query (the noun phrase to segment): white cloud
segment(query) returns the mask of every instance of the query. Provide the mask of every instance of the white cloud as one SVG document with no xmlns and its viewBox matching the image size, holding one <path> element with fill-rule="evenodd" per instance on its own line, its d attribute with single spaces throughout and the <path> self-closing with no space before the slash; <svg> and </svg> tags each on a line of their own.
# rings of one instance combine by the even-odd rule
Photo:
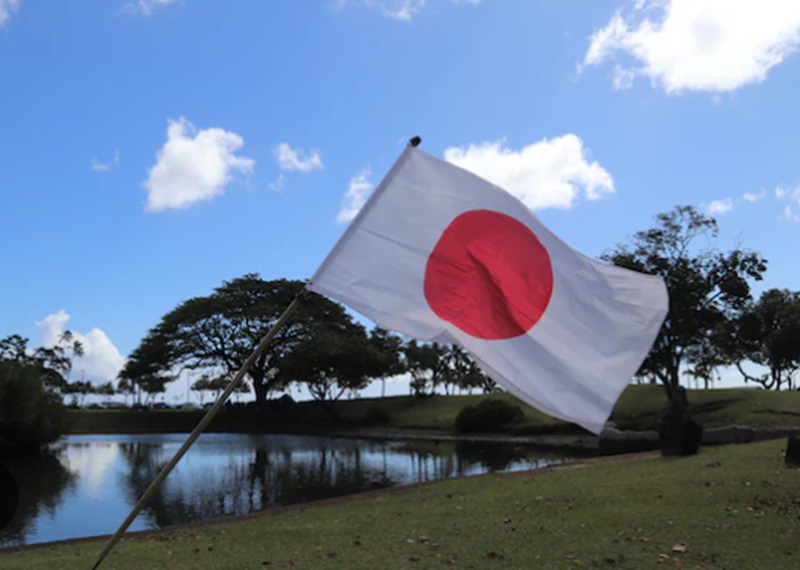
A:
<svg viewBox="0 0 800 570">
<path fill-rule="evenodd" d="M 628 69 L 618 67 L 628 73 L 628 78 L 638 75 L 649 77 L 653 83 L 661 84 L 668 93 L 687 91 L 728 92 L 766 79 L 769 70 L 782 62 L 795 51 L 800 43 L 800 2 L 793 0 L 762 0 L 755 2 L 724 0 L 638 0 L 629 9 L 616 12 L 606 26 L 594 32 L 581 67 L 596 65 L 620 56 L 627 56 L 636 62 Z M 615 70 L 614 84 L 629 85 L 627 81 L 619 82 L 620 72 Z"/>
<path fill-rule="evenodd" d="M 99 172 L 107 172 L 120 165 L 120 154 L 118 150 L 116 150 L 113 158 L 111 161 L 104 163 L 99 162 L 96 158 L 92 158 L 90 167 L 92 171 Z"/>
<path fill-rule="evenodd" d="M 82 342 L 85 356 L 73 359 L 73 378 L 83 370 L 87 378 L 97 383 L 102 383 L 114 380 L 125 363 L 125 359 L 104 332 L 98 328 L 93 328 L 87 334 L 82 334 L 72 331 L 74 340 Z M 41 329 L 41 346 L 50 347 L 56 344 L 67 327 L 70 316 L 63 309 L 56 313 L 50 314 L 37 324 Z"/>
<path fill-rule="evenodd" d="M 635 73 L 616 64 L 612 83 L 614 90 L 626 90 L 632 87 L 635 77 Z"/>
<path fill-rule="evenodd" d="M 704 205 L 704 209 L 707 214 L 712 215 L 721 215 L 730 212 L 733 208 L 733 199 L 729 197 L 723 199 L 715 200 L 708 204 Z"/>
<path fill-rule="evenodd" d="M 269 188 L 273 191 L 280 192 L 285 189 L 286 182 L 286 178 L 284 174 L 279 174 L 275 180 L 269 184 Z"/>
<path fill-rule="evenodd" d="M 788 200 L 796 202 L 800 206 L 800 186 L 793 189 L 789 189 L 780 185 L 775 188 L 775 196 L 777 200 Z"/>
<path fill-rule="evenodd" d="M 746 193 L 742 195 L 741 200 L 750 203 L 754 203 L 758 202 L 763 199 L 766 195 L 766 191 L 762 189 L 759 193 Z"/>
<path fill-rule="evenodd" d="M 148 17 L 158 10 L 173 4 L 183 3 L 183 0 L 135 0 L 123 4 L 122 9 L 123 13 L 136 14 L 140 14 Z"/>
<path fill-rule="evenodd" d="M 336 8 L 341 8 L 347 5 L 359 3 L 375 9 L 380 10 L 383 15 L 388 18 L 400 21 L 409 22 L 427 6 L 429 0 L 339 0 L 335 5 Z M 450 0 L 450 3 L 457 5 L 465 4 L 474 6 L 480 4 L 482 0 Z"/>
<path fill-rule="evenodd" d="M 796 223 L 800 223 L 800 215 L 794 213 L 792 207 L 788 204 L 784 209 L 783 214 L 783 218 L 788 221 Z"/>
<path fill-rule="evenodd" d="M 274 154 L 280 168 L 286 171 L 292 171 L 309 172 L 314 170 L 323 169 L 323 164 L 318 151 L 312 150 L 305 154 L 301 151 L 294 149 L 287 143 L 280 143 L 274 150 Z"/>
<path fill-rule="evenodd" d="M 572 133 L 560 137 L 545 139 L 516 151 L 504 147 L 505 141 L 490 142 L 464 147 L 448 148 L 443 155 L 447 161 L 469 170 L 511 193 L 532 209 L 540 209 L 552 207 L 571 208 L 579 199 L 596 200 L 614 192 L 612 176 L 597 162 L 588 161 L 588 151 L 580 138 Z"/>
<path fill-rule="evenodd" d="M 216 196 L 223 194 L 233 175 L 252 173 L 255 163 L 252 159 L 235 155 L 244 145 L 243 138 L 235 133 L 218 128 L 211 128 L 199 131 L 182 116 L 178 121 L 168 120 L 167 141 L 157 154 L 157 162 L 150 170 L 147 180 L 142 184 L 148 195 L 146 210 L 154 212 L 184 208 L 201 201 L 209 200 Z"/>
<path fill-rule="evenodd" d="M 4 26 L 10 18 L 12 13 L 18 11 L 21 0 L 0 0 L 0 27 Z"/>
<path fill-rule="evenodd" d="M 337 223 L 344 223 L 352 220 L 363 206 L 375 185 L 369 179 L 372 171 L 368 168 L 362 171 L 349 181 L 348 189 L 344 197 L 337 219 Z"/>
</svg>

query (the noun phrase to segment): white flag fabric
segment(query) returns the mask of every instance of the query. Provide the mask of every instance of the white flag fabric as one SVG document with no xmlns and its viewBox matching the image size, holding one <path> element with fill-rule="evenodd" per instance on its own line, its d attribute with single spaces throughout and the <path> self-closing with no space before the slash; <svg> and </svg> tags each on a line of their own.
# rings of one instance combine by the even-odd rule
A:
<svg viewBox="0 0 800 570">
<path fill-rule="evenodd" d="M 341 302 L 383 327 L 425 341 L 457 343 L 469 351 L 481 368 L 498 384 L 527 403 L 555 417 L 575 423 L 599 434 L 615 403 L 649 351 L 668 311 L 668 295 L 663 279 L 596 262 L 576 252 L 547 229 L 520 201 L 501 189 L 465 170 L 409 146 L 384 178 L 312 278 L 307 288 Z"/>
</svg>

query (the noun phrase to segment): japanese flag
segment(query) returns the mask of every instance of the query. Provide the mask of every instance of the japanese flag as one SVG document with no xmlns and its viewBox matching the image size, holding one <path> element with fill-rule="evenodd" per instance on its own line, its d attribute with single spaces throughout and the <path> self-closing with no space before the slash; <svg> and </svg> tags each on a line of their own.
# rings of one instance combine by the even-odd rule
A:
<svg viewBox="0 0 800 570">
<path fill-rule="evenodd" d="M 342 302 L 383 327 L 425 341 L 458 343 L 472 354 L 479 366 L 498 384 L 527 403 L 555 417 L 575 423 L 599 434 L 615 403 L 649 351 L 668 311 L 668 297 L 663 279 L 599 263 L 576 252 L 547 229 L 522 203 L 500 188 L 464 170 L 409 146 L 384 178 L 312 278 L 308 289 Z"/>
</svg>

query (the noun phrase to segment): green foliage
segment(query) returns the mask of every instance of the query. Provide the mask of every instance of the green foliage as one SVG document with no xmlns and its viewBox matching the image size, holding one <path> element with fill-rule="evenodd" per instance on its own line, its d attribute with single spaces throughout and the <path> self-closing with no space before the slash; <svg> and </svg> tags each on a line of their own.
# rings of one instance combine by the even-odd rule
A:
<svg viewBox="0 0 800 570">
<path fill-rule="evenodd" d="M 63 434 L 67 427 L 67 412 L 60 395 L 46 383 L 39 367 L 35 365 L 6 360 L 0 362 L 0 439 L 6 442 L 10 442 L 23 451 L 35 451 L 54 441 Z"/>
<path fill-rule="evenodd" d="M 680 375 L 683 366 L 692 364 L 696 375 L 708 375 L 717 366 L 728 363 L 721 345 L 729 322 L 744 309 L 751 298 L 749 280 L 760 280 L 766 269 L 766 260 L 756 253 L 737 248 L 725 254 L 714 249 L 697 249 L 695 241 L 702 237 L 710 239 L 717 236 L 717 225 L 714 219 L 699 212 L 691 206 L 679 206 L 670 212 L 659 214 L 653 227 L 635 234 L 630 244 L 622 245 L 602 257 L 615 265 L 664 277 L 669 294 L 669 313 L 651 351 L 639 370 L 638 375 L 657 378 L 665 387 L 671 399 L 679 385 Z"/>
<path fill-rule="evenodd" d="M 740 371 L 747 381 L 755 382 L 769 389 L 773 388 L 778 390 L 785 385 L 790 389 L 794 388 L 794 375 L 800 367 L 800 294 L 783 289 L 771 289 L 764 292 L 756 303 L 750 304 L 735 323 L 731 343 L 728 347 Z M 767 371 L 760 375 L 749 374 L 742 368 L 741 363 L 745 359 L 764 367 Z"/>
<path fill-rule="evenodd" d="M 196 389 L 218 392 L 240 368 L 304 286 L 303 282 L 286 280 L 263 281 L 257 274 L 249 274 L 217 287 L 211 295 L 188 300 L 163 317 L 131 355 L 120 376 L 121 380 L 139 385 L 147 391 L 163 390 L 165 384 L 176 379 L 179 369 L 202 371 L 208 378 L 207 382 L 196 383 Z M 344 390 L 358 390 L 371 378 L 383 376 L 396 367 L 389 354 L 393 340 L 385 334 L 370 345 L 363 327 L 355 323 L 342 306 L 314 293 L 307 292 L 290 318 L 247 372 L 258 403 L 265 403 L 269 394 L 284 389 L 292 382 L 306 382 L 313 395 L 321 399 L 337 398 Z"/>
<path fill-rule="evenodd" d="M 405 344 L 404 353 L 407 369 L 411 376 L 410 386 L 416 396 L 426 393 L 426 388 L 430 385 L 432 393 L 441 378 L 439 376 L 441 371 L 440 354 L 439 345 L 433 344 L 418 344 L 414 339 Z"/>
<path fill-rule="evenodd" d="M 331 319 L 316 323 L 304 340 L 300 343 L 278 363 L 278 377 L 284 385 L 293 382 L 303 383 L 316 400 L 338 400 L 347 390 L 354 391 L 365 388 L 371 378 L 381 372 L 381 354 L 369 341 L 363 326 L 353 322 L 351 318 L 341 307 L 337 306 L 338 311 Z"/>
<path fill-rule="evenodd" d="M 503 400 L 491 398 L 482 401 L 476 405 L 467 405 L 456 417 L 455 426 L 458 432 L 490 432 L 507 425 L 524 419 L 524 413 L 520 407 Z"/>
</svg>

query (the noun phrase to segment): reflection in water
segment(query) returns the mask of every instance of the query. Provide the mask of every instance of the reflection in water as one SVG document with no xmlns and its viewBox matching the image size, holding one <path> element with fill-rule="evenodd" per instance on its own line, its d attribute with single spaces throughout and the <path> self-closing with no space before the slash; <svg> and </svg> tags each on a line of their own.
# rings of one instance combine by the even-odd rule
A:
<svg viewBox="0 0 800 570">
<path fill-rule="evenodd" d="M 49 453 L 30 457 L 8 459 L 3 462 L 12 474 L 19 488 L 19 501 L 17 511 L 7 527 L 0 530 L 0 544 L 24 544 L 26 537 L 32 533 L 38 520 L 53 517 L 64 499 L 64 495 L 74 486 L 75 476 L 64 467 L 56 455 Z"/>
<path fill-rule="evenodd" d="M 554 457 L 544 458 L 537 450 L 500 443 L 397 441 L 373 441 L 311 436 L 249 434 L 204 434 L 184 457 L 134 523 L 130 530 L 162 527 L 187 522 L 251 512 L 272 507 L 346 495 L 368 490 L 495 471 L 539 468 L 560 460 Z M 181 433 L 156 435 L 96 436 L 70 436 L 49 458 L 49 462 L 16 477 L 30 502 L 8 529 L 0 531 L 0 546 L 112 533 L 142 493 L 187 437 Z"/>
</svg>

